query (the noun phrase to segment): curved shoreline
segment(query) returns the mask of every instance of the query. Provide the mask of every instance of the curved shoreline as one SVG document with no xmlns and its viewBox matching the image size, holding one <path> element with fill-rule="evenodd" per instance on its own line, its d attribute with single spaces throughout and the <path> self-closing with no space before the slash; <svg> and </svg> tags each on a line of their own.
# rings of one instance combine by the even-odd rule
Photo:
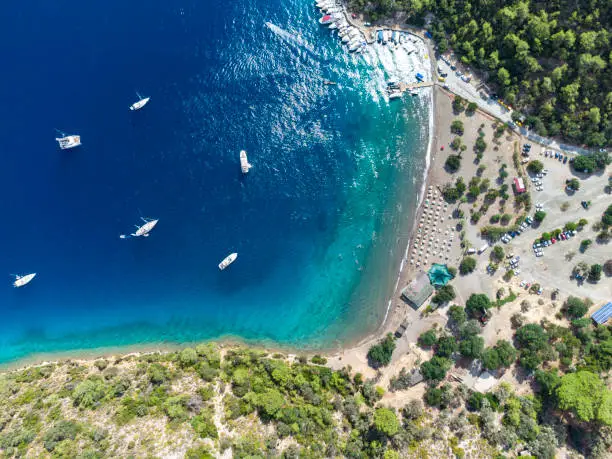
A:
<svg viewBox="0 0 612 459">
<path fill-rule="evenodd" d="M 408 230 L 408 237 L 396 271 L 396 279 L 390 291 L 383 296 L 388 298 L 384 315 L 381 322 L 369 332 L 351 337 L 342 342 L 331 343 L 320 348 L 310 347 L 299 348 L 294 344 L 287 344 L 257 339 L 251 340 L 238 336 L 227 335 L 200 341 L 179 343 L 177 342 L 139 343 L 116 346 L 74 349 L 29 354 L 14 360 L 0 363 L 0 371 L 17 369 L 48 364 L 68 360 L 85 360 L 160 352 L 170 352 L 202 342 L 213 342 L 223 346 L 243 345 L 265 350 L 271 352 L 279 352 L 308 355 L 321 354 L 333 356 L 339 353 L 358 348 L 379 338 L 384 335 L 395 316 L 392 306 L 397 297 L 398 290 L 406 267 L 406 262 L 411 242 L 414 236 L 419 209 L 423 201 L 428 180 L 432 160 L 436 110 L 435 101 L 435 91 L 433 87 L 429 96 L 428 144 L 425 153 L 425 168 L 423 174 L 418 178 L 421 182 L 416 205 L 405 215 L 399 218 L 412 218 L 414 223 L 405 225 Z M 422 46 L 427 50 L 427 42 L 421 37 L 410 30 L 411 34 L 419 38 Z M 433 66 L 431 58 L 429 65 Z"/>
</svg>

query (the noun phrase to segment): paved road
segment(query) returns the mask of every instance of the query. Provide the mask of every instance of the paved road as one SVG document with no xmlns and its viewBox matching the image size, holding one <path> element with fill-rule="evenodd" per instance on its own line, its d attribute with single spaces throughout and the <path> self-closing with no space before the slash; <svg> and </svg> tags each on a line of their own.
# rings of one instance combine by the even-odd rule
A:
<svg viewBox="0 0 612 459">
<path fill-rule="evenodd" d="M 465 82 L 443 61 L 439 58 L 437 65 L 443 72 L 448 74 L 445 83 L 450 91 L 466 99 L 471 102 L 474 102 L 484 111 L 507 123 L 512 123 L 511 115 L 511 111 L 502 106 L 494 100 L 488 97 L 483 98 L 481 94 L 472 83 Z M 562 144 L 552 139 L 548 138 L 542 137 L 524 128 L 514 127 L 515 131 L 526 137 L 531 141 L 541 144 L 549 149 L 558 150 L 568 153 L 590 154 L 590 150 L 571 145 Z M 432 65 L 437 62 L 432 61 Z"/>
</svg>

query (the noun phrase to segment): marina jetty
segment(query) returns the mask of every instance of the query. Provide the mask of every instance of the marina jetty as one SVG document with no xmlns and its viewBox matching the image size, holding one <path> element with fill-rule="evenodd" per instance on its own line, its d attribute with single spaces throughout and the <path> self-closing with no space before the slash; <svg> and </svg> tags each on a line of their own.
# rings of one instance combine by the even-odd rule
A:
<svg viewBox="0 0 612 459">
<path fill-rule="evenodd" d="M 391 50 L 401 50 L 408 55 L 415 53 L 419 55 L 419 50 L 424 48 L 428 51 L 424 54 L 425 59 L 430 59 L 431 52 L 425 38 L 411 30 L 405 30 L 398 27 L 374 26 L 370 23 L 360 21 L 356 15 L 348 12 L 345 5 L 335 0 L 315 0 L 315 6 L 320 9 L 322 16 L 318 22 L 323 26 L 327 26 L 332 32 L 336 30 L 338 36 L 347 47 L 349 52 L 357 54 L 366 52 L 370 46 L 378 45 L 387 47 Z M 414 90 L 434 86 L 436 82 L 426 81 L 423 75 L 415 73 L 415 81 L 406 81 L 406 77 L 400 78 L 405 81 L 390 80 L 388 83 L 387 92 L 389 99 L 400 99 L 406 91 L 411 95 L 418 95 Z"/>
</svg>

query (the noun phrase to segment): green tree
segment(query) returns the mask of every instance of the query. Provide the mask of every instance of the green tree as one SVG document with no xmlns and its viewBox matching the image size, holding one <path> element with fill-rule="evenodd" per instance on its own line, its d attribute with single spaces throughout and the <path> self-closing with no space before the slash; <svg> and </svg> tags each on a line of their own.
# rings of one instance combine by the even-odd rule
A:
<svg viewBox="0 0 612 459">
<path fill-rule="evenodd" d="M 464 126 L 463 122 L 459 119 L 455 119 L 451 124 L 451 128 L 450 129 L 453 134 L 462 135 L 464 134 Z"/>
<path fill-rule="evenodd" d="M 481 154 L 486 150 L 487 145 L 482 136 L 478 136 L 475 141 L 474 148 L 475 152 Z"/>
<path fill-rule="evenodd" d="M 504 259 L 505 255 L 505 253 L 503 249 L 500 245 L 495 245 L 492 250 L 491 255 L 492 260 L 496 262 L 500 262 Z"/>
<path fill-rule="evenodd" d="M 454 352 L 456 352 L 457 348 L 458 348 L 456 340 L 453 336 L 441 336 L 437 342 L 435 354 L 441 357 L 451 357 Z"/>
<path fill-rule="evenodd" d="M 499 83 L 502 87 L 506 87 L 510 85 L 511 83 L 510 73 L 503 67 L 498 70 L 497 74 L 497 78 Z"/>
<path fill-rule="evenodd" d="M 580 371 L 564 375 L 561 379 L 560 384 L 556 391 L 559 408 L 564 410 L 573 412 L 580 420 L 585 422 L 598 421 L 607 425 L 612 425 L 612 392 L 607 389 L 603 381 L 595 374 L 588 371 Z"/>
<path fill-rule="evenodd" d="M 484 346 L 484 341 L 482 337 L 478 336 L 472 336 L 468 338 L 461 341 L 459 345 L 459 349 L 461 353 L 464 357 L 473 358 L 479 358 L 483 352 Z"/>
<path fill-rule="evenodd" d="M 489 370 L 495 370 L 500 368 L 501 364 L 499 356 L 497 350 L 494 348 L 487 348 L 482 355 L 482 359 L 483 367 Z"/>
<path fill-rule="evenodd" d="M 472 115 L 475 113 L 478 107 L 476 103 L 472 102 L 469 102 L 466 108 L 466 114 L 471 116 Z"/>
<path fill-rule="evenodd" d="M 76 386 L 73 393 L 74 404 L 83 408 L 94 408 L 105 395 L 105 387 L 103 381 L 98 377 L 91 377 L 83 381 Z"/>
<path fill-rule="evenodd" d="M 392 354 L 395 348 L 395 341 L 393 336 L 390 332 L 389 334 L 377 344 L 372 346 L 369 350 L 367 356 L 371 366 L 375 368 L 388 365 L 391 361 Z"/>
<path fill-rule="evenodd" d="M 198 356 L 195 350 L 191 348 L 184 348 L 179 354 L 179 362 L 182 367 L 188 367 L 192 366 L 196 364 L 198 360 Z"/>
<path fill-rule="evenodd" d="M 273 418 L 283 406 L 285 403 L 285 399 L 282 394 L 275 389 L 267 389 L 266 391 L 256 396 L 254 401 L 256 405 L 260 411 L 261 415 L 266 418 Z"/>
<path fill-rule="evenodd" d="M 565 302 L 564 307 L 566 315 L 571 319 L 578 319 L 584 316 L 588 310 L 588 306 L 586 305 L 584 301 L 576 297 L 570 296 Z"/>
<path fill-rule="evenodd" d="M 457 95 L 454 98 L 452 103 L 453 111 L 457 114 L 463 111 L 464 109 L 465 103 L 466 101 L 461 97 Z"/>
<path fill-rule="evenodd" d="M 453 322 L 453 324 L 457 326 L 461 326 L 467 319 L 467 315 L 463 307 L 456 305 L 454 305 L 449 307 L 448 314 L 449 319 Z"/>
<path fill-rule="evenodd" d="M 590 268 L 588 277 L 589 281 L 593 282 L 597 282 L 601 279 L 602 275 L 602 266 L 599 264 L 592 264 Z"/>
<path fill-rule="evenodd" d="M 433 302 L 437 304 L 441 304 L 449 302 L 453 300 L 457 296 L 454 289 L 451 284 L 447 284 L 447 285 L 440 287 L 432 299 L 432 303 Z"/>
<path fill-rule="evenodd" d="M 477 318 L 483 315 L 492 305 L 490 300 L 486 294 L 471 294 L 466 303 L 466 312 L 468 316 Z"/>
<path fill-rule="evenodd" d="M 457 155 L 449 155 L 446 160 L 445 162 L 445 166 L 448 171 L 452 173 L 457 172 L 459 169 L 461 165 L 461 157 Z"/>
<path fill-rule="evenodd" d="M 511 366 L 515 361 L 517 357 L 517 352 L 510 342 L 505 340 L 498 340 L 495 346 L 495 350 L 497 351 L 499 358 L 501 366 L 506 368 Z"/>
<path fill-rule="evenodd" d="M 376 430 L 389 437 L 396 435 L 400 429 L 400 424 L 395 413 L 391 409 L 382 407 L 376 409 L 374 413 L 374 418 L 373 420 Z"/>
<path fill-rule="evenodd" d="M 544 168 L 544 165 L 541 161 L 537 160 L 533 160 L 528 164 L 527 169 L 530 173 L 535 174 L 541 173 Z"/>
<path fill-rule="evenodd" d="M 476 267 L 476 260 L 472 257 L 467 256 L 465 257 L 464 257 L 459 266 L 459 270 L 460 274 L 465 275 L 466 275 L 474 271 Z"/>
<path fill-rule="evenodd" d="M 567 186 L 571 187 L 573 190 L 578 191 L 580 188 L 580 181 L 574 177 L 567 182 Z"/>
<path fill-rule="evenodd" d="M 540 210 L 534 214 L 534 220 L 540 223 L 545 219 L 546 215 L 546 213 Z"/>
<path fill-rule="evenodd" d="M 451 366 L 451 362 L 449 359 L 437 356 L 433 356 L 432 359 L 421 364 L 421 373 L 426 381 L 438 382 L 443 380 Z"/>
<path fill-rule="evenodd" d="M 534 351 L 538 351 L 544 348 L 548 341 L 548 336 L 544 329 L 539 324 L 527 324 L 518 329 L 516 333 L 516 339 L 520 349 L 528 349 Z"/>
<path fill-rule="evenodd" d="M 421 334 L 418 339 L 419 344 L 423 347 L 428 347 L 426 348 L 433 346 L 437 341 L 437 339 L 436 334 L 434 330 L 431 329 Z"/>
</svg>

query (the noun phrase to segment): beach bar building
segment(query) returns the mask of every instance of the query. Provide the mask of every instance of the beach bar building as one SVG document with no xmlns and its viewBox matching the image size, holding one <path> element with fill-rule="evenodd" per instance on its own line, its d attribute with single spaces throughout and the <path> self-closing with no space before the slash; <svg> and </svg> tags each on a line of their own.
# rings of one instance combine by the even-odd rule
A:
<svg viewBox="0 0 612 459">
<path fill-rule="evenodd" d="M 408 303 L 416 311 L 432 294 L 435 291 L 426 272 L 421 271 L 417 275 L 402 291 L 401 294 L 402 299 Z"/>
<path fill-rule="evenodd" d="M 591 315 L 592 320 L 598 325 L 602 325 L 606 323 L 612 315 L 612 302 L 609 302 L 603 306 Z"/>
<path fill-rule="evenodd" d="M 515 177 L 514 180 L 514 185 L 516 193 L 522 193 L 526 191 L 524 183 L 522 178 L 518 177 Z"/>
</svg>

